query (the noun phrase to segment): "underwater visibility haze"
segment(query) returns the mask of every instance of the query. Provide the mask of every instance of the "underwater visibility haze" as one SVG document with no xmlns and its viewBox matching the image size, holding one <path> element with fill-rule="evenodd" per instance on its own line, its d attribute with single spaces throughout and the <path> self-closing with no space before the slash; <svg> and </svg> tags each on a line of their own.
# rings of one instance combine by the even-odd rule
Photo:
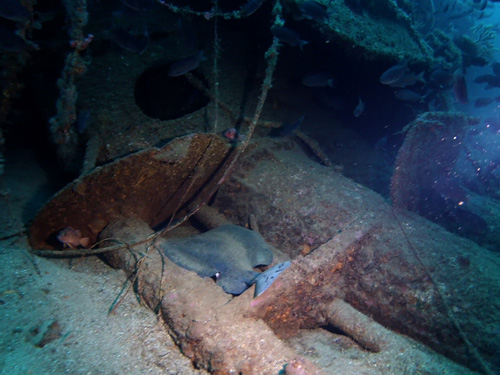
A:
<svg viewBox="0 0 500 375">
<path fill-rule="evenodd" d="M 3 279 L 0 285 L 0 374 L 10 374 L 355 374 L 500 374 L 500 23 L 500 0 L 0 0 L 0 250 Z"/>
</svg>

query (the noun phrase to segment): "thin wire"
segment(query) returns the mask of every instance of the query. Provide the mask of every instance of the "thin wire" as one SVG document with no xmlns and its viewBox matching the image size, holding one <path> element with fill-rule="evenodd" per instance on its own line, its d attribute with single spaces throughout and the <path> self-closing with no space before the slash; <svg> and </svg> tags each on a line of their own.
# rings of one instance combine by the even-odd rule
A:
<svg viewBox="0 0 500 375">
<path fill-rule="evenodd" d="M 215 109 L 213 131 L 214 134 L 217 134 L 218 127 L 219 111 L 219 90 L 218 67 L 218 60 L 220 52 L 220 43 L 218 35 L 218 0 L 214 0 L 214 49 L 213 66 L 213 70 L 215 85 L 214 89 L 215 103 Z"/>
</svg>

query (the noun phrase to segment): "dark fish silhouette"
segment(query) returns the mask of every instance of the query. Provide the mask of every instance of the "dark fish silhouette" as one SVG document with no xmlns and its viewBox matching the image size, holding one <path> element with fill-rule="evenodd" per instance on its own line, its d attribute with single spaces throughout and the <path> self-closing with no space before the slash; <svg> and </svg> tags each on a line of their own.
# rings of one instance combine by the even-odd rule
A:
<svg viewBox="0 0 500 375">
<path fill-rule="evenodd" d="M 243 5 L 241 9 L 241 13 L 246 16 L 250 16 L 260 8 L 264 1 L 265 0 L 250 0 L 244 5 Z"/>
<path fill-rule="evenodd" d="M 407 64 L 405 63 L 401 63 L 393 66 L 388 69 L 384 72 L 382 74 L 379 79 L 379 82 L 386 85 L 390 85 L 398 81 L 405 73 L 407 69 Z"/>
<path fill-rule="evenodd" d="M 414 91 L 407 89 L 405 89 L 395 90 L 394 95 L 395 97 L 400 100 L 417 103 L 423 101 L 424 97 L 418 93 Z"/>
<path fill-rule="evenodd" d="M 455 75 L 455 82 L 453 86 L 453 92 L 457 101 L 463 104 L 467 104 L 468 102 L 468 91 L 466 82 L 465 77 L 462 73 L 459 73 Z"/>
<path fill-rule="evenodd" d="M 426 82 L 424 78 L 424 71 L 418 74 L 414 74 L 416 73 L 409 71 L 411 72 L 406 72 L 396 81 L 388 85 L 391 87 L 398 88 L 402 88 L 416 84 L 419 81 L 425 84 Z"/>
<path fill-rule="evenodd" d="M 299 9 L 303 16 L 306 18 L 318 21 L 327 21 L 329 17 L 328 10 L 327 6 L 316 1 L 304 1 L 299 5 Z"/>
<path fill-rule="evenodd" d="M 283 137 L 291 135 L 300 127 L 303 122 L 304 118 L 305 120 L 305 115 L 303 115 L 295 121 L 294 122 L 285 124 L 277 130 L 276 135 L 279 136 Z"/>
<path fill-rule="evenodd" d="M 146 29 L 143 34 L 135 34 L 128 30 L 119 27 L 115 27 L 110 32 L 111 36 L 111 40 L 120 47 L 125 50 L 141 54 L 146 50 L 149 44 L 149 35 Z"/>
<path fill-rule="evenodd" d="M 303 78 L 301 82 L 306 86 L 311 87 L 333 87 L 334 83 L 333 78 L 328 74 L 321 72 L 317 73 L 312 73 L 306 74 Z"/>
<path fill-rule="evenodd" d="M 361 14 L 363 10 L 362 1 L 363 0 L 344 0 L 344 4 L 353 12 L 359 14 Z"/>
<path fill-rule="evenodd" d="M 289 45 L 290 46 L 294 47 L 298 46 L 301 50 L 304 45 L 310 43 L 307 41 L 301 40 L 298 33 L 286 27 L 282 26 L 273 26 L 271 30 L 273 34 L 279 41 Z"/>
<path fill-rule="evenodd" d="M 491 85 L 494 86 L 500 83 L 500 77 L 498 77 L 495 75 L 488 74 L 484 74 L 476 77 L 473 82 L 476 83 L 486 83 Z"/>
<path fill-rule="evenodd" d="M 353 111 L 353 116 L 357 118 L 364 114 L 365 108 L 365 104 L 361 98 L 360 96 L 358 102 L 358 103 L 354 110 Z"/>
<path fill-rule="evenodd" d="M 431 84 L 440 88 L 450 88 L 453 84 L 455 79 L 453 75 L 449 70 L 441 68 L 437 68 L 430 73 L 429 77 L 429 81 Z"/>
<path fill-rule="evenodd" d="M 12 30 L 8 28 L 1 24 L 0 25 L 0 50 L 11 52 L 17 52 L 25 50 L 27 48 L 27 44 L 25 40 L 19 36 Z"/>
<path fill-rule="evenodd" d="M 146 11 L 151 9 L 154 5 L 154 0 L 122 0 L 121 2 L 127 7 L 133 10 L 138 11 Z"/>
<path fill-rule="evenodd" d="M 498 62 L 494 62 L 492 65 L 492 69 L 494 74 L 498 77 L 500 77 L 500 63 Z"/>
<path fill-rule="evenodd" d="M 13 21 L 22 22 L 29 20 L 30 15 L 27 9 L 17 0 L 0 0 L 0 17 L 2 17 Z"/>
<path fill-rule="evenodd" d="M 76 125 L 76 129 L 79 134 L 82 134 L 86 129 L 91 121 L 92 116 L 90 110 L 84 110 L 80 112 L 79 111 L 77 118 Z"/>
<path fill-rule="evenodd" d="M 481 97 L 482 98 L 477 98 L 474 102 L 474 107 L 478 108 L 487 106 L 495 101 L 495 98 L 491 98 Z"/>
<path fill-rule="evenodd" d="M 206 59 L 203 50 L 201 50 L 197 53 L 172 63 L 168 71 L 168 76 L 173 77 L 181 76 L 199 67 L 200 62 Z"/>
</svg>

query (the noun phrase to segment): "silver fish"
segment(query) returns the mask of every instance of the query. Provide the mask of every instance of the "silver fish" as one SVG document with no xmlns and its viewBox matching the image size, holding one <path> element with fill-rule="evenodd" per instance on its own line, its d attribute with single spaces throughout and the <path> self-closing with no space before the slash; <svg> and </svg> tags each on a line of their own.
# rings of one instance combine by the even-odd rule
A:
<svg viewBox="0 0 500 375">
<path fill-rule="evenodd" d="M 137 11 L 144 11 L 151 10 L 154 5 L 154 0 L 121 0 L 122 4 L 131 9 Z"/>
<path fill-rule="evenodd" d="M 401 88 L 414 85 L 415 84 L 419 81 L 425 84 L 426 83 L 424 77 L 424 71 L 420 72 L 422 73 L 416 74 L 413 72 L 407 72 L 402 75 L 398 80 L 388 85 L 391 87 L 396 88 Z"/>
<path fill-rule="evenodd" d="M 172 63 L 168 71 L 168 76 L 173 77 L 181 76 L 199 67 L 200 62 L 206 59 L 203 50 L 201 50 L 197 53 Z"/>
<path fill-rule="evenodd" d="M 141 54 L 146 50 L 149 44 L 149 34 L 146 29 L 142 35 L 133 33 L 127 30 L 116 27 L 111 30 L 111 41 L 112 41 L 124 50 Z"/>
<path fill-rule="evenodd" d="M 241 9 L 241 13 L 246 16 L 250 16 L 251 15 L 259 9 L 264 1 L 265 0 L 250 0 L 244 5 L 243 5 Z"/>
<path fill-rule="evenodd" d="M 494 102 L 496 98 L 492 98 L 480 97 L 481 98 L 477 98 L 474 102 L 474 107 L 478 108 L 487 106 Z"/>
<path fill-rule="evenodd" d="M 328 10 L 327 6 L 316 1 L 306 0 L 299 5 L 299 9 L 304 17 L 312 20 L 323 21 L 327 21 L 329 17 Z"/>
<path fill-rule="evenodd" d="M 399 90 L 395 90 L 394 95 L 397 99 L 405 101 L 413 102 L 417 103 L 423 101 L 423 97 L 418 93 L 414 91 L 407 89 L 403 89 Z"/>
<path fill-rule="evenodd" d="M 500 64 L 499 62 L 496 62 L 492 63 L 492 69 L 494 73 L 497 77 L 500 77 Z"/>
<path fill-rule="evenodd" d="M 301 39 L 298 33 L 286 27 L 282 26 L 273 26 L 271 30 L 273 34 L 279 41 L 289 45 L 290 46 L 294 47 L 298 46 L 301 50 L 304 45 L 310 42 Z"/>
<path fill-rule="evenodd" d="M 359 98 L 358 104 L 355 108 L 353 112 L 354 117 L 358 118 L 359 117 L 364 113 L 365 109 L 365 104 L 361 98 L 360 96 Z"/>
<path fill-rule="evenodd" d="M 328 74 L 320 72 L 321 73 L 312 73 L 306 74 L 303 78 L 301 82 L 306 86 L 311 87 L 328 87 L 326 86 L 333 87 L 334 80 Z"/>
<path fill-rule="evenodd" d="M 407 68 L 407 64 L 405 63 L 401 63 L 391 67 L 388 69 L 380 76 L 379 81 L 382 84 L 389 85 L 394 83 L 398 81 L 403 75 L 406 72 Z"/>
<path fill-rule="evenodd" d="M 6 18 L 12 21 L 23 22 L 28 21 L 30 16 L 29 11 L 17 0 L 0 0 L 0 17 Z"/>
<path fill-rule="evenodd" d="M 15 52 L 26 50 L 28 46 L 26 41 L 18 35 L 17 36 L 16 32 L 0 24 L 0 50 L 4 51 Z"/>
</svg>

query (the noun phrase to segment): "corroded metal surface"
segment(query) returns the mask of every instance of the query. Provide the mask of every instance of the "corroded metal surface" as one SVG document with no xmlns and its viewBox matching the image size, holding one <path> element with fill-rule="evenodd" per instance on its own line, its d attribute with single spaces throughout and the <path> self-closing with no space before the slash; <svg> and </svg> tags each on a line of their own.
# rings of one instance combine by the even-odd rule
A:
<svg viewBox="0 0 500 375">
<path fill-rule="evenodd" d="M 62 247 L 55 237 L 59 231 L 69 226 L 81 231 L 83 237 L 89 237 L 91 244 L 95 242 L 99 233 L 112 219 L 122 217 L 135 217 L 143 220 L 152 227 L 156 227 L 168 221 L 171 215 L 180 209 L 205 187 L 208 188 L 217 182 L 216 176 L 220 166 L 228 155 L 228 146 L 220 137 L 207 134 L 195 134 L 175 139 L 161 148 L 152 148 L 136 153 L 94 170 L 89 174 L 74 181 L 54 196 L 42 209 L 35 218 L 30 228 L 30 244 L 35 249 L 52 249 Z"/>
<path fill-rule="evenodd" d="M 284 148 L 285 142 L 262 140 L 243 158 L 240 171 L 219 190 L 215 204 L 227 217 L 241 224 L 245 219 L 244 213 L 252 213 L 259 224 L 260 231 L 266 240 L 295 259 L 291 265 L 259 300 L 259 308 L 254 312 L 282 336 L 292 335 L 300 328 L 310 328 L 321 321 L 321 309 L 315 308 L 337 297 L 342 299 L 387 327 L 421 341 L 435 350 L 476 369 L 480 366 L 470 354 L 470 349 L 463 339 L 464 334 L 493 367 L 500 366 L 491 349 L 500 347 L 499 340 L 488 333 L 490 329 L 484 322 L 498 320 L 498 312 L 491 296 L 498 294 L 500 267 L 496 258 L 483 248 L 409 212 L 394 210 L 382 197 L 321 165 L 310 162 L 300 153 Z"/>
</svg>

